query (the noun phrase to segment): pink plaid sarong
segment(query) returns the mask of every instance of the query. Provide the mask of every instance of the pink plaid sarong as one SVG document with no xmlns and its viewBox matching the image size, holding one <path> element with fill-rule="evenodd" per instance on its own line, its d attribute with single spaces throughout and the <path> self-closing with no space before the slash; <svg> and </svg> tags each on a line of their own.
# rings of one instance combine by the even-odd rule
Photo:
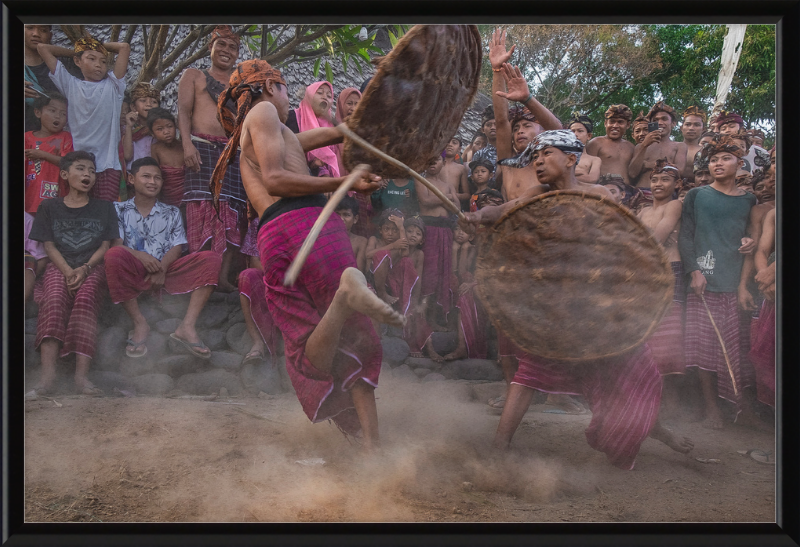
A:
<svg viewBox="0 0 800 547">
<path fill-rule="evenodd" d="M 91 197 L 102 200 L 114 202 L 119 201 L 121 170 L 108 169 L 96 174 L 96 182 L 90 192 Z"/>
<path fill-rule="evenodd" d="M 240 274 L 238 286 L 241 295 L 246 297 L 250 302 L 251 316 L 264 343 L 271 354 L 275 355 L 279 335 L 279 331 L 267 307 L 266 298 L 266 290 L 262 271 L 254 268 L 244 269 Z"/>
<path fill-rule="evenodd" d="M 379 251 L 372 257 L 371 271 L 374 275 L 375 271 L 385 262 L 388 262 L 389 271 L 386 282 L 387 286 L 387 291 L 390 295 L 398 297 L 398 301 L 392 306 L 403 315 L 408 315 L 411 299 L 411 294 L 415 285 L 419 279 L 413 263 L 408 257 L 401 257 L 397 264 L 393 264 L 391 257 L 391 251 L 390 250 Z"/>
<path fill-rule="evenodd" d="M 704 370 L 717 373 L 717 387 L 719 396 L 736 404 L 737 415 L 740 410 L 743 388 L 753 386 L 755 379 L 755 371 L 741 360 L 738 297 L 736 293 L 716 293 L 705 291 L 704 297 L 724 342 L 738 390 L 738 395 L 734 394 L 733 384 L 719 340 L 708 316 L 708 312 L 701 299 L 691 291 L 687 295 L 685 341 L 687 367 L 698 367 Z"/>
<path fill-rule="evenodd" d="M 257 245 L 258 227 L 260 222 L 260 218 L 254 218 L 249 225 L 241 246 L 240 251 L 243 255 L 254 257 L 258 257 L 259 254 Z"/>
<path fill-rule="evenodd" d="M 451 296 L 450 277 L 452 270 L 452 252 L 453 232 L 451 228 L 434 226 L 429 224 L 432 217 L 422 217 L 425 224 L 425 237 L 422 249 L 424 256 L 424 262 L 421 286 L 422 296 L 434 295 L 435 302 L 442 306 L 446 315 L 451 309 Z M 446 216 L 438 220 L 447 220 Z"/>
<path fill-rule="evenodd" d="M 458 297 L 456 305 L 459 309 L 460 313 L 459 317 L 460 327 L 463 333 L 467 348 L 468 357 L 472 359 L 486 359 L 488 350 L 487 335 L 487 319 L 485 311 L 479 301 L 475 296 L 474 287 L 469 289 L 466 293 Z M 471 276 L 464 282 L 472 282 Z"/>
<path fill-rule="evenodd" d="M 589 445 L 594 449 L 606 454 L 610 462 L 618 468 L 629 470 L 633 468 L 641 444 L 649 434 L 657 419 L 661 397 L 662 381 L 648 346 L 644 344 L 626 355 L 586 364 L 559 363 L 522 353 L 518 354 L 519 368 L 511 382 L 548 393 L 582 395 L 587 401 L 593 415 L 585 434 Z"/>
<path fill-rule="evenodd" d="M 180 257 L 170 264 L 166 272 L 163 289 L 170 294 L 183 294 L 191 292 L 203 286 L 217 285 L 222 260 L 220 256 L 210 251 L 203 251 Z M 104 258 L 105 266 L 108 276 L 108 286 L 112 301 L 116 304 L 137 298 L 142 293 L 151 289 L 151 283 L 144 280 L 148 274 L 143 264 L 125 248 L 118 246 L 108 250 Z"/>
<path fill-rule="evenodd" d="M 60 354 L 61 358 L 75 352 L 93 359 L 97 338 L 97 317 L 106 287 L 106 274 L 102 264 L 95 267 L 75 294 L 70 297 L 65 277 L 54 264 L 50 263 L 46 267 L 41 284 L 37 284 L 34 293 L 34 299 L 39 307 L 39 311 L 35 344 L 37 350 L 44 338 L 54 338 L 63 343 Z"/>
<path fill-rule="evenodd" d="M 308 207 L 284 213 L 263 225 L 258 235 L 258 246 L 264 273 L 267 306 L 271 315 L 284 337 L 287 371 L 302 407 L 309 419 L 315 423 L 331 418 L 344 433 L 356 435 L 360 427 L 349 390 L 359 378 L 377 388 L 382 355 L 381 343 L 369 318 L 362 314 L 354 314 L 342 329 L 331 373 L 320 372 L 311 363 L 305 354 L 305 344 L 331 303 L 338 286 L 342 272 L 348 267 L 358 268 L 344 223 L 338 215 L 333 215 L 323 227 L 310 255 L 293 287 L 283 286 L 284 275 L 321 211 L 321 207 Z"/>
<path fill-rule="evenodd" d="M 185 167 L 174 167 L 163 165 L 160 167 L 163 178 L 163 183 L 161 193 L 161 201 L 169 205 L 180 207 L 183 199 L 184 187 Z"/>
<path fill-rule="evenodd" d="M 774 302 L 765 300 L 759 313 L 758 319 L 753 322 L 751 333 L 751 348 L 749 353 L 750 361 L 753 363 L 756 381 L 757 399 L 768 406 L 775 407 L 775 360 L 776 336 L 775 323 L 776 319 Z"/>
<path fill-rule="evenodd" d="M 185 201 L 187 226 L 186 233 L 190 253 L 198 252 L 210 238 L 211 240 L 211 251 L 220 255 L 224 253 L 229 243 L 237 247 L 241 245 L 242 237 L 239 224 L 239 213 L 231 207 L 227 201 L 220 201 L 220 215 L 222 222 L 218 217 L 211 201 Z"/>
</svg>

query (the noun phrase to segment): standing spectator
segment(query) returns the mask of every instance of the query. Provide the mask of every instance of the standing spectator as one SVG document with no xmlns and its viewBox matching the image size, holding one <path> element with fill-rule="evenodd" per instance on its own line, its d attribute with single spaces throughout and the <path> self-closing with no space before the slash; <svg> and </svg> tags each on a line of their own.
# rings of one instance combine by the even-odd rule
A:
<svg viewBox="0 0 800 547">
<path fill-rule="evenodd" d="M 333 98 L 333 85 L 325 80 L 308 86 L 298 108 L 290 111 L 290 117 L 286 125 L 291 128 L 291 114 L 294 113 L 299 133 L 320 127 L 333 127 L 331 109 Z M 335 145 L 330 145 L 313 150 L 307 153 L 307 159 L 312 175 L 336 177 L 340 177 L 338 162 Z"/>
<path fill-rule="evenodd" d="M 647 130 L 649 121 L 641 110 L 639 114 L 633 121 L 632 128 L 632 135 L 635 145 L 641 144 L 648 132 Z"/>
<path fill-rule="evenodd" d="M 686 155 L 686 165 L 681 175 L 692 183 L 694 180 L 694 173 L 693 166 L 695 157 L 702 147 L 699 141 L 705 130 L 707 119 L 707 114 L 696 106 L 691 106 L 683 112 L 683 120 L 680 131 L 683 137 L 683 141 L 687 148 Z"/>
<path fill-rule="evenodd" d="M 610 105 L 604 115 L 604 124 L 606 135 L 593 138 L 586 146 L 586 152 L 601 159 L 600 175 L 610 174 L 618 174 L 622 176 L 626 184 L 630 183 L 628 168 L 634 153 L 635 146 L 624 138 L 631 123 L 632 113 L 629 107 L 623 104 Z"/>
<path fill-rule="evenodd" d="M 43 272 L 49 261 L 43 245 L 39 242 L 30 240 L 29 236 L 34 220 L 33 216 L 25 212 L 24 215 L 24 251 L 25 273 L 24 284 L 24 302 L 26 303 L 33 293 L 34 285 L 36 280 Z"/>
<path fill-rule="evenodd" d="M 746 134 L 744 122 L 740 114 L 735 113 L 722 110 L 717 117 L 717 122 L 720 134 L 731 135 L 739 135 L 743 136 Z M 769 153 L 759 146 L 752 145 L 748 134 L 747 136 L 748 148 L 745 154 L 742 158 L 743 162 L 743 169 L 751 173 L 765 167 L 765 163 L 764 159 L 768 157 Z"/>
<path fill-rule="evenodd" d="M 458 136 L 453 136 L 445 147 L 444 165 L 441 172 L 441 177 L 453 186 L 455 192 L 463 208 L 466 208 L 471 193 L 469 188 L 467 167 L 455 160 L 462 145 L 461 140 Z"/>
<path fill-rule="evenodd" d="M 147 82 L 139 82 L 130 93 L 131 101 L 131 110 L 126 117 L 126 124 L 124 128 L 124 133 L 121 145 L 126 163 L 126 171 L 130 170 L 132 162 L 143 157 L 151 157 L 151 147 L 154 139 L 147 125 L 147 116 L 149 111 L 159 106 L 160 100 L 160 92 Z"/>
<path fill-rule="evenodd" d="M 481 125 L 480 132 L 484 134 L 487 140 L 485 145 L 480 149 L 473 153 L 472 160 L 483 159 L 487 159 L 496 165 L 497 161 L 496 136 L 496 120 L 493 105 L 488 105 L 482 114 Z"/>
<path fill-rule="evenodd" d="M 485 147 L 487 143 L 487 138 L 485 134 L 479 131 L 473 136 L 471 143 L 464 149 L 462 156 L 463 162 L 466 165 L 470 163 L 473 159 L 473 155 L 478 151 Z"/>
<path fill-rule="evenodd" d="M 154 141 L 151 147 L 151 155 L 159 164 L 162 173 L 163 181 L 161 200 L 168 205 L 180 207 L 182 202 L 184 191 L 185 168 L 182 141 L 176 136 L 176 125 L 174 116 L 168 111 L 162 108 L 154 108 L 148 112 L 147 119 L 148 128 L 153 136 Z"/>
</svg>

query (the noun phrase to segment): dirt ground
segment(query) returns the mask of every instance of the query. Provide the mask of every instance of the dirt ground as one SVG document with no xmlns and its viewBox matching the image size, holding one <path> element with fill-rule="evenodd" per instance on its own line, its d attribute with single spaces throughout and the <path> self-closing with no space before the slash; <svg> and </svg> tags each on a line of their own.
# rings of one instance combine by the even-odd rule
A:
<svg viewBox="0 0 800 547">
<path fill-rule="evenodd" d="M 774 434 L 728 425 L 724 431 L 705 430 L 698 421 L 666 424 L 695 442 L 695 450 L 686 456 L 650 438 L 643 443 L 633 471 L 619 471 L 588 446 L 584 434 L 591 415 L 569 415 L 544 412 L 553 408 L 535 404 L 526 415 L 506 457 L 493 456 L 488 446 L 500 416 L 486 405 L 486 399 L 501 392 L 503 383 L 452 381 L 410 384 L 383 374 L 377 393 L 383 454 L 367 458 L 330 423 L 310 424 L 293 393 L 276 396 L 206 400 L 139 397 L 88 398 L 68 395 L 25 402 L 25 521 L 30 522 L 471 522 L 652 522 L 775 522 L 775 468 L 736 453 L 740 449 L 774 450 Z M 719 461 L 703 463 L 695 458 Z"/>
</svg>

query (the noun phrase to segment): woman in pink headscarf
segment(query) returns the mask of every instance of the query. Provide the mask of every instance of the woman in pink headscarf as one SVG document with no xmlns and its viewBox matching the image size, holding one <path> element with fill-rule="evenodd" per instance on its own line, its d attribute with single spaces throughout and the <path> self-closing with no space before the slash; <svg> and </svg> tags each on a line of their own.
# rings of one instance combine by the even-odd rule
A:
<svg viewBox="0 0 800 547">
<path fill-rule="evenodd" d="M 334 127 L 330 110 L 333 103 L 333 89 L 332 84 L 326 81 L 322 81 L 311 84 L 307 87 L 303 98 L 295 112 L 300 133 L 319 127 Z M 307 155 L 307 159 L 310 164 L 321 168 L 320 176 L 327 172 L 327 176 L 340 177 L 339 163 L 334 145 L 311 150 Z"/>
</svg>

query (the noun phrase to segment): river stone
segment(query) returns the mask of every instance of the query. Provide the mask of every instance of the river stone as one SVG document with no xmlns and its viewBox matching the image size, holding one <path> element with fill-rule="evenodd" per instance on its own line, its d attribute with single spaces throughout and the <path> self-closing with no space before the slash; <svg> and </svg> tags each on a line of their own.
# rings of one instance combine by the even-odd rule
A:
<svg viewBox="0 0 800 547">
<path fill-rule="evenodd" d="M 133 377 L 151 373 L 153 372 L 155 365 L 153 358 L 148 353 L 146 356 L 139 358 L 133 358 L 125 356 L 121 358 L 118 371 L 123 375 L 129 377 Z"/>
<path fill-rule="evenodd" d="M 200 315 L 197 325 L 202 328 L 210 328 L 219 326 L 226 321 L 229 312 L 226 305 L 216 304 L 212 305 L 206 305 Z"/>
<path fill-rule="evenodd" d="M 424 368 L 415 368 L 417 369 L 413 369 L 413 372 L 418 376 L 416 377 L 422 378 L 431 373 L 432 372 L 430 369 Z"/>
<path fill-rule="evenodd" d="M 441 372 L 446 376 L 466 380 L 476 380 L 499 381 L 503 379 L 502 369 L 494 361 L 478 359 L 466 359 L 450 362 Z"/>
<path fill-rule="evenodd" d="M 190 294 L 174 295 L 165 294 L 162 298 L 161 309 L 168 317 L 181 319 L 185 316 L 189 304 Z"/>
<path fill-rule="evenodd" d="M 230 313 L 228 317 L 228 324 L 233 325 L 239 323 L 244 323 L 245 319 L 243 309 L 239 308 Z"/>
<path fill-rule="evenodd" d="M 285 392 L 281 376 L 277 366 L 273 366 L 267 362 L 259 363 L 248 363 L 242 367 L 240 377 L 245 388 L 250 393 L 256 395 L 260 392 L 264 392 L 271 395 L 276 395 Z"/>
<path fill-rule="evenodd" d="M 185 374 L 178 379 L 176 386 L 179 390 L 196 395 L 209 395 L 213 393 L 218 393 L 221 387 L 225 387 L 228 391 L 230 395 L 239 395 L 244 390 L 239 376 L 221 369 L 214 369 L 205 372 Z"/>
<path fill-rule="evenodd" d="M 113 371 L 118 371 L 121 358 L 124 354 L 128 332 L 117 326 L 111 326 L 100 332 L 97 341 L 95 355 L 92 365 L 102 370 Z"/>
<path fill-rule="evenodd" d="M 404 334 L 402 327 L 398 327 L 391 325 L 383 325 L 386 327 L 385 332 L 385 337 L 396 338 L 402 338 Z"/>
<path fill-rule="evenodd" d="M 31 318 L 25 320 L 24 325 L 24 330 L 25 334 L 31 334 L 36 335 L 37 333 L 38 318 Z"/>
<path fill-rule="evenodd" d="M 418 358 L 410 357 L 404 360 L 406 365 L 413 369 L 420 368 L 425 368 L 431 370 L 438 370 L 442 368 L 442 364 L 434 361 L 426 357 Z"/>
<path fill-rule="evenodd" d="M 152 373 L 142 375 L 132 378 L 132 382 L 136 389 L 137 393 L 145 395 L 162 396 L 174 388 L 175 382 L 172 377 L 165 374 Z"/>
<path fill-rule="evenodd" d="M 416 375 L 408 366 L 404 364 L 397 367 L 392 370 L 392 378 L 416 382 L 420 380 Z"/>
<path fill-rule="evenodd" d="M 242 365 L 242 358 L 240 354 L 228 351 L 214 351 L 211 356 L 210 363 L 213 367 L 233 372 L 238 372 Z"/>
<path fill-rule="evenodd" d="M 87 374 L 87 378 L 96 386 L 102 390 L 106 395 L 110 395 L 114 394 L 114 388 L 132 393 L 135 393 L 135 387 L 131 378 L 129 378 L 119 373 L 111 371 L 93 370 Z"/>
<path fill-rule="evenodd" d="M 240 293 L 237 289 L 236 291 L 232 291 L 231 293 L 226 294 L 226 300 L 227 304 L 232 305 L 239 305 L 240 303 Z"/>
<path fill-rule="evenodd" d="M 167 315 L 152 302 L 139 302 L 139 308 L 141 313 L 145 318 L 149 325 L 154 325 L 162 320 L 167 318 Z"/>
<path fill-rule="evenodd" d="M 224 331 L 215 329 L 205 331 L 201 331 L 198 333 L 200 338 L 212 351 L 224 349 L 227 347 Z"/>
<path fill-rule="evenodd" d="M 148 349 L 147 356 L 155 360 L 156 360 L 163 356 L 167 353 L 167 340 L 168 336 L 161 333 L 155 330 L 151 329 L 146 340 L 146 345 Z"/>
<path fill-rule="evenodd" d="M 182 321 L 182 318 L 171 317 L 155 323 L 155 328 L 158 332 L 163 334 L 168 335 L 174 332 Z"/>
<path fill-rule="evenodd" d="M 226 333 L 226 340 L 229 347 L 234 351 L 241 355 L 246 355 L 252 347 L 253 341 L 248 332 L 244 323 L 236 323 L 229 328 Z"/>
<path fill-rule="evenodd" d="M 410 351 L 408 344 L 404 340 L 397 338 L 385 337 L 381 339 L 381 343 L 383 351 L 383 360 L 394 366 L 400 365 L 408 358 Z"/>
<path fill-rule="evenodd" d="M 203 369 L 205 365 L 204 361 L 191 355 L 174 355 L 162 357 L 155 363 L 153 373 L 165 374 L 177 378 L 185 374 L 197 372 Z"/>
<path fill-rule="evenodd" d="M 443 381 L 446 379 L 445 378 L 442 374 L 434 372 L 431 372 L 422 378 L 422 382 L 425 383 L 439 381 Z"/>
<path fill-rule="evenodd" d="M 457 337 L 458 336 L 456 332 L 433 332 L 431 336 L 432 345 L 436 352 L 441 355 L 446 355 L 456 350 L 458 342 Z"/>
</svg>

